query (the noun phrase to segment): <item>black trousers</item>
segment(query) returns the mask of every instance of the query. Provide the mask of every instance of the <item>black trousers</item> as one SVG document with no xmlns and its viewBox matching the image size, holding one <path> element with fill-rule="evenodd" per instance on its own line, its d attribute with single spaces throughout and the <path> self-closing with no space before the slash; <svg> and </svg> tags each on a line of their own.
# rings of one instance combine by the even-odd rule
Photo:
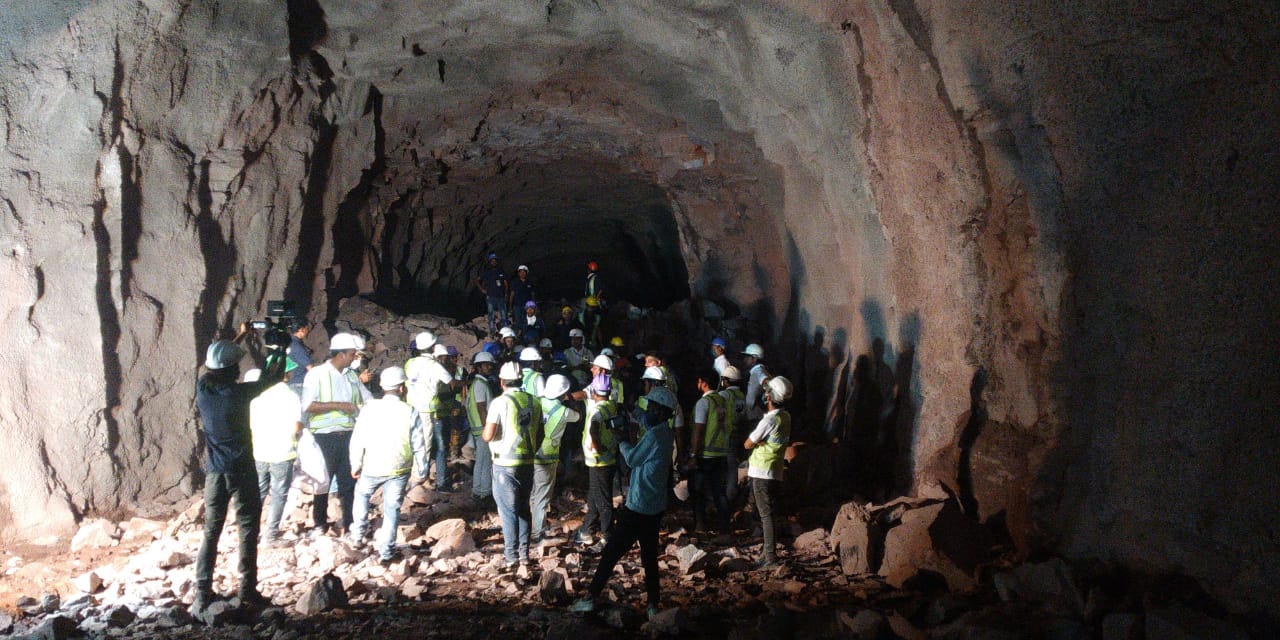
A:
<svg viewBox="0 0 1280 640">
<path fill-rule="evenodd" d="M 658 539 L 662 513 L 651 515 L 642 514 L 632 511 L 624 506 L 619 510 L 616 524 L 608 536 L 606 545 L 589 588 L 592 597 L 598 596 L 604 589 L 618 561 L 638 542 L 644 571 L 647 602 L 649 606 L 657 606 L 660 598 L 660 577 L 658 567 Z"/>
<path fill-rule="evenodd" d="M 762 559 L 771 560 L 776 559 L 775 532 L 775 520 L 774 516 L 777 511 L 777 494 L 781 481 L 757 478 L 751 478 L 751 484 L 757 512 L 761 519 L 763 535 Z"/>
<path fill-rule="evenodd" d="M 693 476 L 693 505 L 696 529 L 705 530 L 707 523 L 707 509 L 708 501 L 714 507 L 716 514 L 714 525 L 722 533 L 729 533 L 730 515 L 726 486 L 727 466 L 727 457 L 709 458 L 704 457 L 699 460 L 697 468 Z"/>
<path fill-rule="evenodd" d="M 198 555 L 196 571 L 196 583 L 199 591 L 211 592 L 218 542 L 226 520 L 230 499 L 235 498 L 236 519 L 239 531 L 239 567 L 241 575 L 241 592 L 257 587 L 257 549 L 259 534 L 259 522 L 262 506 L 255 467 L 248 463 L 243 469 L 228 473 L 206 473 L 204 494 L 205 514 L 204 536 Z"/>
<path fill-rule="evenodd" d="M 609 535 L 613 518 L 613 504 L 612 499 L 614 478 L 617 468 L 615 464 L 603 467 L 588 467 L 589 478 L 588 497 L 588 511 L 582 525 L 582 531 L 589 533 L 597 527 L 602 534 Z"/>
<path fill-rule="evenodd" d="M 330 474 L 336 479 L 337 492 L 342 508 L 342 525 L 344 530 L 349 530 L 353 520 L 354 491 L 356 480 L 351 477 L 351 471 L 349 447 L 352 434 L 351 430 L 314 435 L 315 439 L 321 451 Z M 329 498 L 327 493 L 314 496 L 312 514 L 314 526 L 323 527 L 328 526 L 328 518 L 327 514 Z"/>
</svg>

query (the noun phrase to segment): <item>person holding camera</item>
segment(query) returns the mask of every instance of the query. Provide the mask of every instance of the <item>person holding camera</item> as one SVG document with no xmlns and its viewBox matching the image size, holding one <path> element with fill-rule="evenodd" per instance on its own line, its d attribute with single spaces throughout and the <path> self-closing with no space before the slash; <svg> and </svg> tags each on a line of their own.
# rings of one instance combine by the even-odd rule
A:
<svg viewBox="0 0 1280 640">
<path fill-rule="evenodd" d="M 358 411 L 372 396 L 361 378 L 369 374 L 358 374 L 360 353 L 365 347 L 363 339 L 351 333 L 337 333 L 330 339 L 330 358 L 322 364 L 312 368 L 304 378 L 302 401 L 303 410 L 307 417 L 307 425 L 322 453 L 327 467 L 337 486 L 338 497 L 342 507 L 342 530 L 347 532 L 352 524 L 355 480 L 350 474 L 349 446 Z M 328 493 L 321 493 L 314 496 L 312 516 L 314 525 L 313 535 L 321 535 L 328 531 Z"/>
<path fill-rule="evenodd" d="M 197 382 L 195 391 L 206 447 L 204 502 L 205 513 L 204 534 L 197 559 L 196 588 L 192 609 L 199 616 L 216 597 L 212 587 L 218 540 L 224 526 L 230 501 L 234 498 L 239 536 L 239 568 L 241 576 L 238 595 L 242 603 L 252 606 L 269 606 L 270 602 L 257 591 L 257 548 L 262 505 L 252 446 L 252 436 L 249 422 L 250 402 L 283 378 L 284 358 L 271 359 L 261 379 L 253 382 L 237 383 L 240 362 L 247 353 L 238 344 L 249 332 L 249 325 L 244 323 L 233 340 L 217 340 L 207 347 L 205 361 L 207 371 Z"/>
<path fill-rule="evenodd" d="M 671 419 L 677 404 L 676 395 L 664 387 L 653 387 L 645 398 L 645 409 L 636 415 L 643 434 L 633 446 L 624 430 L 619 447 L 622 456 L 632 470 L 632 477 L 623 507 L 619 511 L 616 525 L 609 537 L 585 597 L 571 605 L 570 611 L 587 612 L 596 610 L 596 600 L 603 591 L 617 563 L 635 544 L 639 544 L 645 584 L 649 618 L 657 614 L 660 600 L 659 551 L 659 532 L 662 516 L 667 507 L 674 441 Z"/>
</svg>

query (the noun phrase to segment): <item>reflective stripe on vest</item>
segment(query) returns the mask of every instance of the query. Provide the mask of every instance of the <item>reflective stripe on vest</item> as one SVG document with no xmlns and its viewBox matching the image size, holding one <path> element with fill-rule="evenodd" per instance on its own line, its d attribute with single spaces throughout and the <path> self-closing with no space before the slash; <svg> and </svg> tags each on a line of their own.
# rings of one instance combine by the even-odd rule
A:
<svg viewBox="0 0 1280 640">
<path fill-rule="evenodd" d="M 727 456 L 729 431 L 726 416 L 726 399 L 715 392 L 703 396 L 708 402 L 707 420 L 704 431 L 702 458 L 717 458 Z"/>
<path fill-rule="evenodd" d="M 584 454 L 584 461 L 587 467 L 604 467 L 616 464 L 617 446 L 612 430 L 608 428 L 608 421 L 617 414 L 616 406 L 611 402 L 607 400 L 595 404 L 590 410 L 590 414 L 583 431 L 582 446 Z M 599 431 L 600 437 L 596 451 L 591 451 L 591 425 L 597 421 L 597 415 L 600 424 Z"/>
<path fill-rule="evenodd" d="M 560 440 L 563 436 L 567 412 L 564 404 L 557 402 L 548 410 L 544 407 L 546 417 L 543 436 L 539 447 L 534 457 L 535 464 L 548 464 L 558 462 L 560 454 Z"/>
<path fill-rule="evenodd" d="M 756 443 L 749 458 L 749 470 L 761 473 L 766 473 L 772 475 L 779 475 L 783 470 L 785 459 L 785 451 L 790 441 L 791 423 L 791 416 L 784 410 L 779 410 L 776 416 L 779 423 L 777 430 L 770 434 L 763 443 Z"/>
<path fill-rule="evenodd" d="M 538 395 L 538 391 L 536 381 L 538 374 L 536 370 L 529 368 L 523 370 L 522 375 L 522 383 L 521 387 L 524 392 L 536 397 Z"/>
<path fill-rule="evenodd" d="M 314 433 L 335 427 L 349 430 L 354 427 L 355 419 L 354 415 L 335 410 L 311 415 L 308 421 L 308 428 Z M 332 402 L 334 397 L 333 390 L 332 375 L 327 371 L 319 389 L 319 397 L 314 401 L 319 402 Z M 352 396 L 352 403 L 356 405 L 358 409 L 361 405 L 363 396 L 356 387 L 359 383 L 357 379 L 354 383 L 348 374 L 339 374 L 351 386 Z"/>
<path fill-rule="evenodd" d="M 508 398 L 502 438 L 498 441 L 489 443 L 493 458 L 494 464 L 501 466 L 519 466 L 532 463 L 534 453 L 542 438 L 542 428 L 541 407 L 530 394 L 519 390 L 502 396 Z"/>
<path fill-rule="evenodd" d="M 479 415 L 479 410 L 474 391 L 474 381 L 472 393 L 467 394 L 466 407 L 469 427 L 472 435 L 476 437 L 480 437 L 483 431 L 484 423 L 484 416 Z M 492 402 L 493 396 L 493 387 L 488 380 L 481 376 L 477 375 L 474 379 L 478 382 L 487 386 L 490 392 L 490 398 L 489 402 Z"/>
</svg>

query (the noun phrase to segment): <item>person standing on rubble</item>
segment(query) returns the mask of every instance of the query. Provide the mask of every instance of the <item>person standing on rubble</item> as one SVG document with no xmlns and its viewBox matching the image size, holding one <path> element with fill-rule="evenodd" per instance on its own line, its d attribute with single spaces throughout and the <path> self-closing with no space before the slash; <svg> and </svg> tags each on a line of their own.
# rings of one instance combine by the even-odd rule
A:
<svg viewBox="0 0 1280 640">
<path fill-rule="evenodd" d="M 633 446 L 626 430 L 621 431 L 620 453 L 632 470 L 632 479 L 623 507 L 619 510 L 616 525 L 610 535 L 585 596 L 571 605 L 570 611 L 587 612 L 596 610 L 596 602 L 614 571 L 617 562 L 638 542 L 644 574 L 649 619 L 658 614 L 661 591 L 658 561 L 659 549 L 659 532 L 662 516 L 667 507 L 674 441 L 674 434 L 670 426 L 672 413 L 677 404 L 675 394 L 663 387 L 653 387 L 645 398 L 646 409 L 637 414 L 638 425 L 643 433 Z"/>
<path fill-rule="evenodd" d="M 593 531 L 598 528 L 601 535 L 608 537 L 613 519 L 613 507 L 612 498 L 617 465 L 617 446 L 616 425 L 625 420 L 616 405 L 608 399 L 611 391 L 611 381 L 607 375 L 602 374 L 595 377 L 588 389 L 587 419 L 582 438 L 584 461 L 589 473 L 588 510 L 577 536 L 577 543 L 590 546 L 593 542 Z"/>
<path fill-rule="evenodd" d="M 516 278 L 508 281 L 508 307 L 516 317 L 513 322 L 517 331 L 523 331 L 525 322 L 521 316 L 526 304 L 536 299 L 535 291 L 533 283 L 529 278 L 529 267 L 522 264 L 517 267 Z"/>
<path fill-rule="evenodd" d="M 598 263 L 593 260 L 588 262 L 587 266 L 588 272 L 584 289 L 584 305 L 582 321 L 589 345 L 596 346 L 600 345 L 599 325 L 601 320 L 601 314 L 605 305 L 604 298 L 605 292 L 598 274 L 599 269 Z"/>
<path fill-rule="evenodd" d="M 757 567 L 763 569 L 777 566 L 775 534 L 777 507 L 777 499 L 785 467 L 785 451 L 790 442 L 791 430 L 791 416 L 783 406 L 793 394 L 793 386 L 787 378 L 779 376 L 769 379 L 762 385 L 767 411 L 742 446 L 751 451 L 748 473 L 757 511 L 761 519 L 763 538 L 762 552 Z"/>
<path fill-rule="evenodd" d="M 725 398 L 718 393 L 719 375 L 709 369 L 698 373 L 697 386 L 702 395 L 695 405 L 689 457 L 687 463 L 693 486 L 694 532 L 706 532 L 709 528 L 707 518 L 707 504 L 711 503 L 716 513 L 714 526 L 722 535 L 729 533 L 730 515 L 725 484 L 727 476 L 727 458 L 729 442 L 728 421 Z"/>
<path fill-rule="evenodd" d="M 759 344 L 751 343 L 743 351 L 745 362 L 748 368 L 748 381 L 745 395 L 746 415 L 747 419 L 753 421 L 759 420 L 763 413 L 764 400 L 761 395 L 762 386 L 764 381 L 768 377 L 768 372 L 764 362 L 764 350 Z"/>
<path fill-rule="evenodd" d="M 404 369 L 394 366 L 383 370 L 380 375 L 380 386 L 384 392 L 383 397 L 367 403 L 358 417 L 350 444 L 351 476 L 356 480 L 354 517 L 349 540 L 358 548 L 363 545 L 369 511 L 370 500 L 375 491 L 382 489 L 382 525 L 374 541 L 381 560 L 385 565 L 399 557 L 400 553 L 396 545 L 400 511 L 412 470 L 420 477 L 426 474 L 427 447 L 421 418 L 417 410 L 405 401 L 406 379 Z"/>
<path fill-rule="evenodd" d="M 509 287 L 508 280 L 499 265 L 497 253 L 489 253 L 486 259 L 487 265 L 476 279 L 475 283 L 486 300 L 486 314 L 490 336 L 496 335 L 498 329 L 509 324 L 507 301 L 509 294 Z"/>
<path fill-rule="evenodd" d="M 254 456 L 260 497 L 272 496 L 264 540 L 267 546 L 274 548 L 284 545 L 279 527 L 283 514 L 292 477 L 294 462 L 297 457 L 297 441 L 303 427 L 300 399 L 288 383 L 290 372 L 298 367 L 292 359 L 287 359 L 282 380 L 265 391 L 250 403 L 250 424 Z M 261 380 L 261 372 L 256 368 L 245 374 L 245 382 Z"/>
<path fill-rule="evenodd" d="M 441 492 L 451 491 L 448 479 L 448 456 L 450 428 L 448 417 L 457 406 L 453 403 L 457 392 L 462 386 L 446 368 L 443 361 L 448 355 L 447 347 L 438 343 L 437 337 L 431 331 L 423 331 L 414 338 L 415 355 L 407 361 L 404 367 L 408 382 L 408 400 L 424 418 L 425 423 L 430 425 L 432 454 L 423 478 L 426 479 L 434 463 L 435 469 L 434 490 Z"/>
<path fill-rule="evenodd" d="M 477 502 L 483 502 L 492 496 L 492 458 L 488 444 L 482 437 L 488 406 L 496 394 L 494 371 L 496 361 L 493 355 L 485 351 L 480 351 L 474 357 L 473 361 L 475 372 L 466 399 L 466 411 L 475 457 L 472 480 L 472 497 Z"/>
<path fill-rule="evenodd" d="M 204 505 L 205 511 L 204 533 L 196 564 L 196 590 L 192 608 L 196 614 L 201 614 L 216 597 L 212 587 L 218 542 L 224 525 L 229 502 L 234 498 L 239 532 L 239 568 L 241 576 L 238 595 L 243 603 L 253 606 L 268 606 L 272 604 L 257 591 L 257 552 L 261 507 L 249 420 L 251 402 L 284 378 L 285 358 L 274 359 L 259 381 L 238 384 L 239 363 L 246 353 L 238 344 L 250 331 L 245 322 L 233 340 L 217 340 L 207 348 L 205 362 L 208 371 L 196 383 L 196 401 L 206 442 Z"/>
<path fill-rule="evenodd" d="M 544 424 L 542 439 L 534 456 L 534 481 L 531 493 L 531 542 L 538 543 L 544 535 L 545 522 L 556 481 L 561 445 L 568 423 L 580 420 L 580 414 L 564 403 L 569 399 L 571 385 L 569 379 L 562 375 L 551 375 L 545 383 L 541 401 Z"/>
<path fill-rule="evenodd" d="M 334 480 L 343 512 L 342 527 L 344 531 L 349 528 L 353 517 L 354 479 L 350 477 L 349 443 L 358 410 L 372 397 L 363 378 L 369 373 L 356 374 L 361 352 L 366 347 L 363 339 L 351 333 L 337 333 L 330 340 L 330 357 L 326 362 L 311 369 L 304 379 L 302 402 L 303 411 L 307 416 L 307 425 L 322 453 L 326 466 Z M 317 493 L 313 502 L 313 536 L 321 535 L 328 531 L 328 493 Z"/>
<path fill-rule="evenodd" d="M 536 398 L 521 389 L 521 371 L 519 365 L 509 361 L 502 366 L 499 377 L 503 388 L 503 394 L 491 401 L 482 437 L 489 444 L 493 460 L 493 492 L 502 524 L 505 563 L 508 570 L 518 563 L 527 565 L 531 525 L 530 499 L 534 475 L 533 463 L 535 451 L 542 440 L 543 423 L 540 404 Z"/>
</svg>

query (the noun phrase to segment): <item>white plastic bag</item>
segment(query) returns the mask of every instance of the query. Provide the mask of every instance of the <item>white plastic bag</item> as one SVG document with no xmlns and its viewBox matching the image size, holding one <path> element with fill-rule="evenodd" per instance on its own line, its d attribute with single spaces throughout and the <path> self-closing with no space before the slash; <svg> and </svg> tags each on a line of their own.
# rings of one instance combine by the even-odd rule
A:
<svg viewBox="0 0 1280 640">
<path fill-rule="evenodd" d="M 304 429 L 302 434 L 297 443 L 297 460 L 294 486 L 299 487 L 302 491 L 315 495 L 329 493 L 331 477 L 321 450 L 318 444 L 309 430 Z"/>
</svg>

